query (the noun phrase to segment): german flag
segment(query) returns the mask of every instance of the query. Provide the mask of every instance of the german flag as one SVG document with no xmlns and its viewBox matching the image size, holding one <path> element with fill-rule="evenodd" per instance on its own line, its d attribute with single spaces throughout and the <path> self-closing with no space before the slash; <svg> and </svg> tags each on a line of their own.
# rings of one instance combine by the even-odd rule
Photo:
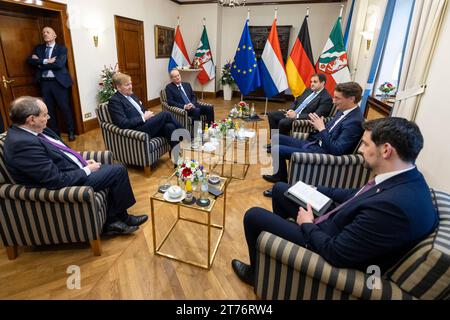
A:
<svg viewBox="0 0 450 320">
<path fill-rule="evenodd" d="M 309 85 L 311 76 L 315 73 L 313 58 L 310 40 L 308 25 L 308 16 L 305 16 L 304 20 L 299 33 L 289 57 L 286 66 L 286 70 L 289 86 L 291 89 L 294 96 L 296 97 L 300 96 Z"/>
</svg>

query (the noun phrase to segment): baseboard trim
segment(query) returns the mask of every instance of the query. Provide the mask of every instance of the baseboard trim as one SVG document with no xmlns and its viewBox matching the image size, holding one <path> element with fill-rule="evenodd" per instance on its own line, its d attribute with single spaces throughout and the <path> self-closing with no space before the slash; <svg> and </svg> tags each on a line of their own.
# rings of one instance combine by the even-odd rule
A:
<svg viewBox="0 0 450 320">
<path fill-rule="evenodd" d="M 84 132 L 92 131 L 93 130 L 99 128 L 98 118 L 94 118 L 83 122 Z"/>
<path fill-rule="evenodd" d="M 217 93 L 213 92 L 203 92 L 203 98 L 206 99 L 215 99 L 217 97 Z M 201 98 L 202 94 L 202 92 L 200 91 L 195 91 L 196 96 L 199 98 Z"/>
<path fill-rule="evenodd" d="M 147 108 L 149 108 L 157 106 L 161 104 L 160 99 L 161 98 L 157 98 L 147 101 L 147 105 L 146 103 Z"/>
</svg>

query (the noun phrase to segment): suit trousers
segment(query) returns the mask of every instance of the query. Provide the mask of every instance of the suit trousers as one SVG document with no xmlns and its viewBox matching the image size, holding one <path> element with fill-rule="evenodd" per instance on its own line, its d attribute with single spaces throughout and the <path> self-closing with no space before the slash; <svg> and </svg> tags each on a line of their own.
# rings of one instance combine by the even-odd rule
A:
<svg viewBox="0 0 450 320">
<path fill-rule="evenodd" d="M 58 107 L 64 120 L 67 127 L 68 132 L 74 132 L 74 122 L 71 110 L 69 104 L 68 93 L 69 89 L 64 87 L 55 79 L 51 81 L 47 81 L 41 80 L 40 83 L 42 96 L 44 101 L 47 106 L 50 117 L 48 127 L 60 136 L 60 131 L 58 125 L 56 108 Z"/>
<path fill-rule="evenodd" d="M 210 106 L 200 105 L 196 105 L 196 107 L 189 110 L 188 111 L 188 116 L 192 118 L 194 122 L 195 121 L 200 121 L 200 116 L 205 114 L 206 118 L 206 122 L 208 125 L 214 122 L 214 108 Z"/>
<path fill-rule="evenodd" d="M 179 142 L 177 141 L 171 141 L 172 133 L 177 129 L 183 128 L 181 124 L 167 111 L 162 112 L 147 120 L 146 120 L 144 124 L 140 125 L 134 129 L 139 131 L 144 132 L 150 135 L 150 137 L 163 137 L 167 138 L 172 148 Z"/>
<path fill-rule="evenodd" d="M 296 223 L 286 220 L 288 218 L 292 218 L 296 220 L 299 210 L 299 206 L 285 197 L 284 193 L 290 186 L 285 183 L 278 183 L 274 185 L 272 193 L 272 201 L 273 213 L 265 209 L 256 207 L 248 210 L 244 217 L 244 225 L 245 235 L 249 252 L 250 264 L 254 268 L 256 260 L 256 249 L 257 239 L 261 232 L 266 231 L 281 237 L 299 245 L 306 245 L 306 238 L 300 226 Z"/>
<path fill-rule="evenodd" d="M 278 145 L 272 145 L 271 151 L 272 157 L 273 172 L 281 181 L 286 182 L 288 177 L 287 169 L 287 165 L 286 161 L 290 161 L 291 155 L 295 152 L 324 153 L 323 149 L 317 144 L 313 145 L 310 144 L 311 141 L 297 139 L 292 137 L 280 134 L 273 137 L 274 141 L 279 141 Z"/>
<path fill-rule="evenodd" d="M 292 128 L 292 124 L 295 119 L 287 118 L 285 117 L 285 113 L 281 111 L 274 111 L 268 113 L 268 118 L 270 130 L 274 130 L 278 129 L 280 134 L 289 135 L 290 135 L 291 130 Z M 272 132 L 269 133 L 272 134 Z"/>
<path fill-rule="evenodd" d="M 87 179 L 84 185 L 93 187 L 94 191 L 100 191 L 109 188 L 108 199 L 107 198 L 108 206 L 107 217 L 106 221 L 108 224 L 119 220 L 124 221 L 128 218 L 127 209 L 136 203 L 128 175 L 127 169 L 122 165 L 105 165 L 107 164 L 101 166 L 99 170 L 90 174 Z"/>
</svg>

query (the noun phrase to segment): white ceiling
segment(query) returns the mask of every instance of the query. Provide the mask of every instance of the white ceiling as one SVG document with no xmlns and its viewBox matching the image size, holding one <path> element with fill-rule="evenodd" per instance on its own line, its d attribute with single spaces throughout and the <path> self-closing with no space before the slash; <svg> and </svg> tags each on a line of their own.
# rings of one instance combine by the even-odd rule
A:
<svg viewBox="0 0 450 320">
<path fill-rule="evenodd" d="M 269 0 L 247 0 L 246 3 L 254 3 L 271 2 L 285 2 L 300 1 L 298 0 L 282 0 L 278 1 L 274 0 L 273 1 Z M 182 3 L 183 2 L 194 2 L 192 1 L 199 2 L 211 2 L 211 0 L 177 0 L 177 1 Z M 306 2 L 309 0 L 304 0 Z M 322 1 L 325 2 L 329 2 L 327 1 Z"/>
</svg>

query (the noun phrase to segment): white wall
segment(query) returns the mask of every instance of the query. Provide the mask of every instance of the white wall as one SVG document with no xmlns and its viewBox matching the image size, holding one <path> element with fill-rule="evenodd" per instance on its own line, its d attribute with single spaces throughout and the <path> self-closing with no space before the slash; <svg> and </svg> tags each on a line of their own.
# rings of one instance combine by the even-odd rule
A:
<svg viewBox="0 0 450 320">
<path fill-rule="evenodd" d="M 419 157 L 417 164 L 419 168 L 425 176 L 430 187 L 436 188 L 450 193 L 450 171 L 449 167 L 450 159 L 450 142 L 449 144 L 450 130 L 449 124 L 450 116 L 450 109 L 448 99 L 448 85 L 446 81 L 449 73 L 448 54 L 450 48 L 450 7 L 448 7 L 436 50 L 432 60 L 432 63 L 427 83 L 427 88 L 425 93 L 421 100 L 418 114 L 416 118 L 416 122 L 419 126 L 424 136 L 425 145 Z"/>
<path fill-rule="evenodd" d="M 310 7 L 310 16 L 308 23 L 314 60 L 316 61 L 319 56 L 338 17 L 341 7 L 341 3 L 327 3 L 325 4 L 310 4 L 274 5 L 254 6 L 222 9 L 222 31 L 223 35 L 221 39 L 221 60 L 218 64 L 219 75 L 220 77 L 220 71 L 226 60 L 233 60 L 242 33 L 247 13 L 247 9 L 250 8 L 251 12 L 250 26 L 270 26 L 274 18 L 274 9 L 278 6 L 278 25 L 292 25 L 290 40 L 289 53 L 293 46 L 306 13 L 307 7 Z M 343 26 L 345 29 L 345 20 Z"/>
</svg>

